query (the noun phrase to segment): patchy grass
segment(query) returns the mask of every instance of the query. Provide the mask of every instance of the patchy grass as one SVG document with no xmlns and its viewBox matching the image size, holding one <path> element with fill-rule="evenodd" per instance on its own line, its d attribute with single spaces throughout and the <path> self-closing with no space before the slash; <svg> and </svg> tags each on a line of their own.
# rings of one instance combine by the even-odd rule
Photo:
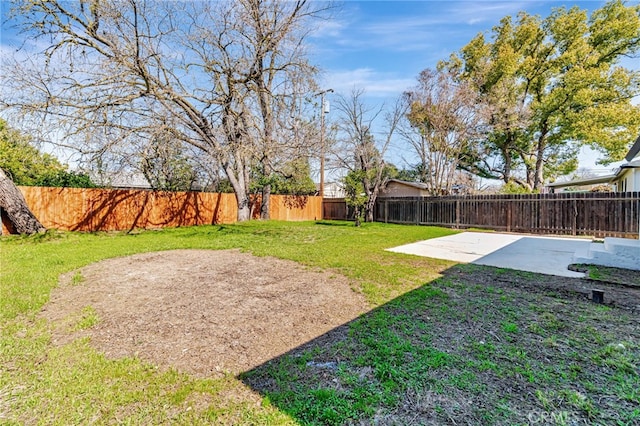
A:
<svg viewBox="0 0 640 426">
<path fill-rule="evenodd" d="M 234 377 L 218 380 L 200 380 L 172 371 L 162 371 L 137 359 L 109 360 L 93 350 L 85 338 L 59 348 L 51 341 L 50 326 L 37 315 L 46 302 L 60 275 L 102 259 L 144 252 L 177 249 L 218 249 L 239 248 L 259 256 L 272 256 L 294 260 L 306 265 L 334 270 L 353 279 L 354 286 L 364 293 L 373 305 L 382 303 L 433 279 L 451 263 L 384 252 L 384 248 L 448 234 L 453 231 L 437 228 L 414 227 L 367 224 L 361 228 L 340 222 L 323 222 L 287 223 L 274 221 L 125 233 L 103 233 L 87 234 L 54 232 L 28 237 L 13 236 L 0 238 L 0 403 L 0 423 L 47 424 L 118 423 L 147 424 L 280 424 L 297 423 L 294 419 Z M 92 307 L 86 306 L 78 318 L 68 318 L 66 324 L 70 329 L 85 330 L 100 321 Z M 71 285 L 82 285 L 86 279 L 77 271 L 71 277 Z"/>
<path fill-rule="evenodd" d="M 122 234 L 49 233 L 33 237 L 1 238 L 0 293 L 0 423 L 49 424 L 123 423 L 128 424 L 440 424 L 452 422 L 467 424 L 640 424 L 640 330 L 637 313 L 595 304 L 575 295 L 535 288 L 550 277 L 482 267 L 455 266 L 451 263 L 387 252 L 382 249 L 451 233 L 439 228 L 368 224 L 359 229 L 341 222 L 296 223 L 254 222 L 244 224 L 200 227 Z M 163 371 L 136 358 L 109 360 L 93 349 L 85 337 L 59 347 L 51 342 L 50 325 L 37 316 L 61 274 L 102 259 L 142 252 L 185 248 L 214 249 L 239 248 L 259 256 L 276 256 L 349 276 L 375 309 L 353 321 L 240 376 L 217 379 L 198 379 L 173 371 Z M 69 318 L 69 326 L 83 331 L 101 320 L 89 305 L 75 318 Z M 79 274 L 70 276 L 73 284 L 83 286 L 84 278 Z"/>
<path fill-rule="evenodd" d="M 345 337 L 337 334 L 330 345 L 325 337 L 243 375 L 246 383 L 262 392 L 272 403 L 304 424 L 342 424 L 356 422 L 391 424 L 444 424 L 453 421 L 462 424 L 636 424 L 640 421 L 640 328 L 634 314 L 596 305 L 577 295 L 569 298 L 519 287 L 516 283 L 497 282 L 486 275 L 479 281 L 477 272 L 483 268 L 453 267 L 445 276 L 406 294 L 352 322 Z M 318 368 L 317 365 L 335 365 L 335 368 Z M 541 274 L 526 279 L 545 279 Z"/>
</svg>

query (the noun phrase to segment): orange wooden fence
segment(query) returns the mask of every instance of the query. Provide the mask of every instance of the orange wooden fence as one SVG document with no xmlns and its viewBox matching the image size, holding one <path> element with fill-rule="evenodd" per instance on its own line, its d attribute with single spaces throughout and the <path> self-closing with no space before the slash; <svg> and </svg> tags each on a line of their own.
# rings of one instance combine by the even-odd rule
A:
<svg viewBox="0 0 640 426">
<path fill-rule="evenodd" d="M 46 228 L 76 231 L 92 231 L 131 230 L 137 228 L 158 228 L 227 223 L 236 222 L 237 208 L 235 194 L 192 192 L 166 192 L 142 190 L 124 190 L 34 187 L 19 187 L 30 209 Z M 322 211 L 322 197 L 302 196 L 271 195 L 270 219 L 292 221 L 321 219 Z M 8 233 L 7 221 L 3 215 L 3 233 Z"/>
</svg>

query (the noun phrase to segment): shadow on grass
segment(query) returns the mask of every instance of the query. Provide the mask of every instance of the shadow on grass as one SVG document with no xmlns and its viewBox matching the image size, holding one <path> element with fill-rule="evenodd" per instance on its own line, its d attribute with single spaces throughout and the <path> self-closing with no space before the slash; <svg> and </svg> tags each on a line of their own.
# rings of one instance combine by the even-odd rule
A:
<svg viewBox="0 0 640 426">
<path fill-rule="evenodd" d="M 318 225 L 326 226 L 341 227 L 353 227 L 355 226 L 353 221 L 333 221 L 324 220 L 320 221 L 316 221 L 315 224 Z"/>
<path fill-rule="evenodd" d="M 307 343 L 240 375 L 245 383 L 264 396 L 267 401 L 302 424 L 335 425 L 352 424 L 447 424 L 453 421 L 464 424 L 511 424 L 515 422 L 547 422 L 556 417 L 565 422 L 607 422 L 615 418 L 633 422 L 640 420 L 640 394 L 627 391 L 640 388 L 640 372 L 634 366 L 640 362 L 640 332 L 635 323 L 623 314 L 589 302 L 583 294 L 570 290 L 559 293 L 545 286 L 535 287 L 549 276 L 534 274 L 522 275 L 489 267 L 458 265 L 447 270 L 442 277 L 383 305 Z M 621 353 L 603 352 L 603 348 L 622 341 L 628 342 Z M 594 334 L 593 327 L 604 321 L 608 323 L 607 331 Z M 572 278 L 556 278 L 573 285 L 582 281 Z M 612 391 L 616 398 L 606 397 Z"/>
</svg>

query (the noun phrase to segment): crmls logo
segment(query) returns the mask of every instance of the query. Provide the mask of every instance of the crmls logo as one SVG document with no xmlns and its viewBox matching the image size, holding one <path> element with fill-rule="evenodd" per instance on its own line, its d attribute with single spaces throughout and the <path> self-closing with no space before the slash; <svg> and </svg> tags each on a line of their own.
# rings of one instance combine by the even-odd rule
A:
<svg viewBox="0 0 640 426">
<path fill-rule="evenodd" d="M 566 411 L 553 412 L 539 411 L 532 411 L 527 415 L 527 419 L 530 425 L 543 425 L 552 424 L 573 425 L 588 424 L 585 419 L 581 419 L 574 413 Z"/>
</svg>

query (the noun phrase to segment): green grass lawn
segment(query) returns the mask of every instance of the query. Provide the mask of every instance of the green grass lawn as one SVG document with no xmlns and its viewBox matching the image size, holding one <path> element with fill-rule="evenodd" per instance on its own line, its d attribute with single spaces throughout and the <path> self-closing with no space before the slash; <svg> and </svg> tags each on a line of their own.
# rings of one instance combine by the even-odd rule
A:
<svg viewBox="0 0 640 426">
<path fill-rule="evenodd" d="M 385 248 L 452 233 L 442 228 L 371 224 L 358 228 L 346 222 L 253 222 L 240 224 L 112 234 L 51 233 L 30 237 L 3 237 L 0 241 L 0 424 L 358 424 L 448 423 L 453 419 L 468 424 L 571 424 L 576 421 L 598 424 L 640 424 L 640 330 L 636 315 L 550 292 L 529 292 L 518 286 L 518 282 L 544 280 L 542 275 L 455 265 L 449 262 L 385 252 Z M 333 271 L 349 277 L 371 304 L 372 311 L 346 325 L 343 335 L 309 343 L 240 376 L 201 380 L 175 371 L 164 371 L 137 359 L 108 360 L 81 338 L 63 346 L 53 344 L 48 323 L 37 316 L 62 274 L 103 259 L 143 252 L 186 248 L 217 249 L 239 248 L 258 256 L 274 256 Z M 99 319 L 88 307 L 77 325 L 90 328 Z"/>
</svg>

